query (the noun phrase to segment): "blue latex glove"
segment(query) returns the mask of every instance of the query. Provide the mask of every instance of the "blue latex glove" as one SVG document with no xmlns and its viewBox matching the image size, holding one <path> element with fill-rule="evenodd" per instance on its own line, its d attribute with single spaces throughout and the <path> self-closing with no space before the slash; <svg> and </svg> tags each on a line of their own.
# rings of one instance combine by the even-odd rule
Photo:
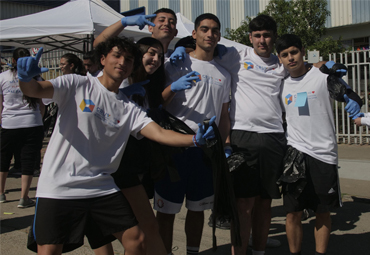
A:
<svg viewBox="0 0 370 255">
<path fill-rule="evenodd" d="M 41 47 L 35 57 L 27 57 L 19 58 L 17 62 L 17 65 L 18 79 L 23 82 L 27 82 L 31 81 L 33 77 L 45 72 L 46 72 L 50 69 L 46 68 L 40 68 L 38 65 L 40 59 L 43 52 L 43 48 Z"/>
<path fill-rule="evenodd" d="M 217 44 L 216 48 L 217 46 L 218 56 L 221 60 L 222 59 L 222 55 L 223 56 L 227 53 L 227 49 L 226 46 L 225 46 L 221 44 Z"/>
<path fill-rule="evenodd" d="M 171 55 L 170 58 L 170 63 L 175 66 L 177 66 L 177 64 L 181 59 L 184 63 L 186 56 L 186 51 L 185 47 L 181 46 L 178 46 Z"/>
<path fill-rule="evenodd" d="M 132 95 L 136 94 L 141 96 L 145 96 L 146 92 L 145 88 L 142 86 L 150 82 L 150 80 L 146 80 L 144 81 L 132 84 L 126 87 L 118 89 L 122 92 L 128 97 L 129 97 Z"/>
<path fill-rule="evenodd" d="M 223 151 L 225 151 L 225 154 L 226 158 L 230 157 L 232 153 L 232 150 L 227 148 Z"/>
<path fill-rule="evenodd" d="M 345 93 L 343 97 L 344 97 L 345 101 L 347 104 L 345 108 L 346 111 L 350 114 L 349 117 L 353 117 L 361 111 L 359 104 L 355 101 L 349 98 L 348 97 Z"/>
<path fill-rule="evenodd" d="M 198 78 L 199 73 L 195 71 L 192 71 L 185 75 L 180 78 L 176 81 L 171 84 L 171 91 L 176 92 L 181 91 L 186 89 L 190 89 L 192 87 L 192 83 L 193 81 L 198 82 L 200 81 L 199 76 Z"/>
<path fill-rule="evenodd" d="M 357 114 L 352 118 L 354 120 L 360 117 L 360 118 L 364 117 L 364 113 L 361 113 L 361 112 Z"/>
<path fill-rule="evenodd" d="M 209 126 L 207 130 L 205 130 L 205 127 L 199 123 L 198 124 L 198 130 L 195 136 L 195 138 L 196 142 L 193 143 L 197 146 L 200 145 L 204 145 L 208 139 L 213 139 L 215 136 L 214 131 L 212 125 L 214 122 L 216 118 L 216 116 L 214 116 L 210 119 L 209 124 Z"/>
<path fill-rule="evenodd" d="M 347 74 L 347 70 L 343 69 L 338 69 L 337 68 L 336 73 L 339 73 L 340 74 L 340 78 L 346 75 Z M 329 61 L 324 64 L 330 69 L 336 64 L 334 61 Z"/>
<path fill-rule="evenodd" d="M 131 26 L 135 26 L 135 25 L 139 26 L 139 29 L 142 30 L 145 26 L 146 25 L 154 26 L 156 25 L 148 20 L 149 19 L 156 17 L 156 14 L 152 14 L 150 15 L 138 15 L 125 17 L 121 19 L 121 23 L 124 27 Z"/>
</svg>

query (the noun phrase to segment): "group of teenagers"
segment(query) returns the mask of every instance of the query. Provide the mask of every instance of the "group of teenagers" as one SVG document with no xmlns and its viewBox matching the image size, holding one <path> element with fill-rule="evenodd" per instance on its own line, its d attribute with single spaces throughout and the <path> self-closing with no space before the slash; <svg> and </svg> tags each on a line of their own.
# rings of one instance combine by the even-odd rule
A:
<svg viewBox="0 0 370 255">
<path fill-rule="evenodd" d="M 58 118 L 45 155 L 37 187 L 35 215 L 30 233 L 29 246 L 40 254 L 59 254 L 81 247 L 85 235 L 96 254 L 114 254 L 111 242 L 117 238 L 122 244 L 126 254 L 172 254 L 173 229 L 175 216 L 181 209 L 184 199 L 187 210 L 185 225 L 187 254 L 198 254 L 204 225 L 204 211 L 213 208 L 214 191 L 212 168 L 205 160 L 204 146 L 216 136 L 212 123 L 217 124 L 226 159 L 236 153 L 243 154 L 244 162 L 232 173 L 241 240 L 241 245 L 235 245 L 235 236 L 231 236 L 232 254 L 243 255 L 247 253 L 249 238 L 253 235 L 253 255 L 264 254 L 271 221 L 271 201 L 282 196 L 286 213 L 286 231 L 290 254 L 301 255 L 303 234 L 301 219 L 303 209 L 312 209 L 316 215 L 314 234 L 316 242 L 315 255 L 326 254 L 331 228 L 330 209 L 342 205 L 337 170 L 338 156 L 331 97 L 346 104 L 346 110 L 352 118 L 367 119 L 360 111 L 361 99 L 340 79 L 345 71 L 343 66 L 331 62 L 309 65 L 304 62 L 305 51 L 300 38 L 292 34 L 277 36 L 277 23 L 268 15 L 258 15 L 249 24 L 249 38 L 253 47 L 244 46 L 228 47 L 219 44 L 221 24 L 215 15 L 208 13 L 196 17 L 192 38 L 179 41 L 174 51 L 167 49 L 177 33 L 175 12 L 163 7 L 151 15 L 126 16 L 104 30 L 94 41 L 94 53 L 102 71 L 89 73 L 85 76 L 74 74 L 64 75 L 50 81 L 37 81 L 31 78 L 47 70 L 37 66 L 43 50 L 34 57 L 19 58 L 17 62 L 19 85 L 24 94 L 33 98 L 50 98 L 59 106 Z M 174 182 L 169 170 L 155 182 L 148 174 L 151 170 L 150 156 L 153 152 L 151 141 L 167 146 L 185 148 L 171 155 L 178 179 Z M 186 134 L 162 128 L 147 115 L 155 108 L 163 109 L 189 127 L 194 133 Z M 141 29 L 147 25 L 152 37 L 143 38 L 134 43 L 129 39 L 117 36 L 128 26 L 137 26 Z M 153 196 L 155 215 L 149 200 Z M 210 125 L 202 124 L 209 119 Z M 277 56 L 272 54 L 276 48 Z"/>
</svg>

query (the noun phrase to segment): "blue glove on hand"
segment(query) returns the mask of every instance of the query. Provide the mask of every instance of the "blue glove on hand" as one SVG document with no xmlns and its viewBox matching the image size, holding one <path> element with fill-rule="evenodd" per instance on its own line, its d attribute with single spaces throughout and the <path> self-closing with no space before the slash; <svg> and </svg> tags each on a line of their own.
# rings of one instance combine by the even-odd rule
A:
<svg viewBox="0 0 370 255">
<path fill-rule="evenodd" d="M 221 59 L 222 59 L 222 55 L 223 56 L 227 53 L 227 49 L 226 46 L 225 46 L 221 44 L 217 44 L 216 48 L 217 48 L 218 53 L 218 57 Z"/>
<path fill-rule="evenodd" d="M 346 107 L 344 109 L 350 114 L 349 117 L 353 117 L 361 111 L 359 104 L 355 101 L 349 98 L 348 97 L 345 93 L 344 96 L 344 98 L 346 103 L 347 103 Z"/>
<path fill-rule="evenodd" d="M 197 132 L 196 135 L 193 136 L 193 141 L 194 145 L 198 147 L 204 145 L 208 139 L 213 139 L 215 136 L 214 131 L 212 125 L 214 122 L 216 118 L 216 116 L 214 116 L 210 119 L 209 124 L 209 126 L 207 130 L 205 130 L 205 127 L 199 123 L 198 122 L 198 127 L 199 127 Z"/>
<path fill-rule="evenodd" d="M 38 65 L 40 59 L 43 52 L 43 48 L 41 47 L 35 57 L 27 57 L 19 58 L 17 61 L 17 65 L 18 79 L 23 82 L 30 82 L 34 76 L 36 76 L 49 70 L 48 68 L 40 68 Z"/>
<path fill-rule="evenodd" d="M 146 80 L 144 81 L 132 84 L 126 87 L 118 89 L 122 92 L 128 97 L 135 94 L 139 95 L 143 97 L 145 96 L 146 92 L 145 88 L 142 86 L 150 82 L 150 80 Z"/>
<path fill-rule="evenodd" d="M 225 146 L 224 150 L 226 158 L 230 157 L 233 151 L 231 147 L 229 146 Z"/>
<path fill-rule="evenodd" d="M 199 77 L 198 78 L 199 73 L 195 71 L 192 71 L 185 75 L 180 78 L 176 81 L 171 84 L 171 91 L 176 92 L 181 91 L 186 89 L 190 89 L 192 87 L 192 83 L 193 81 L 197 82 L 201 81 Z"/>
<path fill-rule="evenodd" d="M 360 118 L 364 117 L 364 113 L 361 113 L 361 112 L 357 114 L 352 118 L 354 120 L 360 117 Z"/>
<path fill-rule="evenodd" d="M 181 60 L 184 62 L 186 57 L 186 51 L 185 47 L 181 46 L 178 46 L 171 55 L 170 58 L 170 63 L 175 66 L 177 66 L 177 62 Z"/>
<path fill-rule="evenodd" d="M 125 17 L 121 19 L 121 22 L 124 27 L 138 25 L 140 30 L 142 30 L 145 26 L 146 25 L 154 26 L 156 25 L 148 20 L 149 19 L 156 17 L 156 14 L 152 14 L 150 15 L 138 15 Z"/>
<path fill-rule="evenodd" d="M 345 69 L 336 69 L 335 71 L 338 75 L 339 73 L 339 76 L 340 78 L 346 75 L 347 74 L 347 70 Z M 333 61 L 329 61 L 324 64 L 329 68 L 327 69 L 332 69 L 333 67 L 336 63 Z M 339 63 L 338 65 L 340 65 Z"/>
</svg>

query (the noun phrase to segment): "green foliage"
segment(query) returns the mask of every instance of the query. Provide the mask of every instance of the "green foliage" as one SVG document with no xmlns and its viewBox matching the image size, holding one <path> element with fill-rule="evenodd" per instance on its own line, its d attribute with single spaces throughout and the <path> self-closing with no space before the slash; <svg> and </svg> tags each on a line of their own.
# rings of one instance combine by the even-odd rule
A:
<svg viewBox="0 0 370 255">
<path fill-rule="evenodd" d="M 248 26 L 251 20 L 251 18 L 247 16 L 246 19 L 247 20 L 243 20 L 241 26 L 236 29 L 232 29 L 226 28 L 226 30 L 225 30 L 227 34 L 225 37 L 226 38 L 233 41 L 250 46 L 252 46 L 249 39 L 249 34 L 248 32 L 249 30 Z"/>
<path fill-rule="evenodd" d="M 340 41 L 337 41 L 330 37 L 320 40 L 326 31 L 325 25 L 326 19 L 331 14 L 327 9 L 327 0 L 275 0 L 271 0 L 262 13 L 272 16 L 276 20 L 278 28 L 278 35 L 289 33 L 298 35 L 307 49 L 314 49 L 319 50 L 321 55 L 326 59 L 329 53 L 335 53 L 342 52 L 345 50 Z M 226 29 L 227 34 L 225 38 L 245 44 L 250 45 L 248 35 L 248 25 L 251 20 L 250 16 L 246 18 L 238 29 Z"/>
</svg>

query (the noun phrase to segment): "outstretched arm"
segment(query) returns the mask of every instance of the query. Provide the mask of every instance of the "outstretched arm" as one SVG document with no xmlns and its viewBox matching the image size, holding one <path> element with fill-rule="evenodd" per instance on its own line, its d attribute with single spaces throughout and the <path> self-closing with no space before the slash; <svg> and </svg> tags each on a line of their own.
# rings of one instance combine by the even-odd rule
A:
<svg viewBox="0 0 370 255">
<path fill-rule="evenodd" d="M 125 17 L 108 27 L 101 33 L 99 35 L 94 41 L 93 45 L 94 49 L 98 44 L 107 40 L 108 38 L 116 36 L 121 33 L 126 26 L 135 26 L 135 25 L 139 26 L 140 30 L 144 28 L 146 24 L 147 25 L 155 26 L 153 23 L 148 20 L 146 20 L 156 16 L 156 14 L 151 14 L 153 15 L 137 15 L 133 16 Z"/>
<path fill-rule="evenodd" d="M 149 139 L 162 144 L 174 147 L 180 147 L 201 146 L 206 143 L 206 139 L 211 139 L 215 137 L 212 125 L 216 118 L 215 116 L 210 120 L 210 124 L 207 130 L 200 124 L 198 124 L 199 128 L 196 135 L 186 135 L 170 130 L 163 129 L 159 125 L 154 122 L 152 122 L 145 126 L 140 132 L 140 134 Z"/>
</svg>

